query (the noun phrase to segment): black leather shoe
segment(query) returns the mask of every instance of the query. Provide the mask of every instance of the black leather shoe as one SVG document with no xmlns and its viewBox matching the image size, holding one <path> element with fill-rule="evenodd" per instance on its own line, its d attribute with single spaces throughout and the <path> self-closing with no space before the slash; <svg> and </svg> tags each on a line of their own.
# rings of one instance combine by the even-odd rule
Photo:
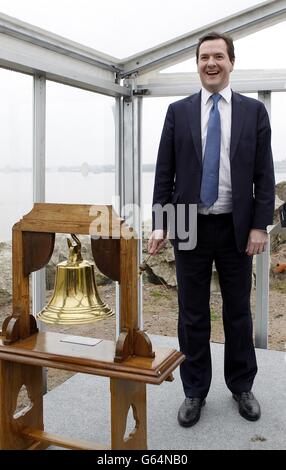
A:
<svg viewBox="0 0 286 470">
<path fill-rule="evenodd" d="M 178 421 L 181 426 L 186 427 L 190 427 L 194 425 L 199 421 L 201 412 L 201 408 L 205 405 L 206 401 L 202 398 L 190 398 L 186 397 L 179 409 L 178 416 Z"/>
<path fill-rule="evenodd" d="M 261 415 L 261 413 L 260 406 L 258 402 L 251 391 L 247 392 L 243 392 L 239 394 L 233 394 L 233 398 L 238 402 L 239 410 L 240 415 L 244 418 L 251 421 L 255 421 L 259 419 Z"/>
</svg>

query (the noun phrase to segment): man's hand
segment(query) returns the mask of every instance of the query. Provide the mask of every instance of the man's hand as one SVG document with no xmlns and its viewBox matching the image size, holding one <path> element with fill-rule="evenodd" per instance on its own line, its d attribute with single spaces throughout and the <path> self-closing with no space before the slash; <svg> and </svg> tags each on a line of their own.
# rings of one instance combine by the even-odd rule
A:
<svg viewBox="0 0 286 470">
<path fill-rule="evenodd" d="M 166 243 L 167 241 L 167 231 L 159 229 L 157 229 L 152 232 L 149 238 L 148 243 L 148 253 L 152 255 L 153 255 L 157 254 Z"/>
<path fill-rule="evenodd" d="M 254 255 L 259 254 L 265 251 L 268 240 L 268 236 L 267 233 L 262 230 L 254 229 L 253 228 L 250 232 L 246 249 L 246 253 L 250 256 Z"/>
</svg>

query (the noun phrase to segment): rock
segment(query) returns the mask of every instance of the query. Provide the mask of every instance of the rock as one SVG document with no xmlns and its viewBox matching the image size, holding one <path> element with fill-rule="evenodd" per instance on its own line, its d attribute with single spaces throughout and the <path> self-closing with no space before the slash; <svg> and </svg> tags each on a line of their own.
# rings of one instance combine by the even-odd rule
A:
<svg viewBox="0 0 286 470">
<path fill-rule="evenodd" d="M 145 279 L 147 278 L 148 281 L 157 284 L 163 283 L 169 286 L 174 287 L 177 285 L 175 267 L 175 261 L 174 257 L 173 248 L 169 240 L 166 245 L 156 256 L 152 256 L 148 259 Z M 147 252 L 147 246 L 148 240 L 143 240 L 143 262 L 149 256 Z"/>
<path fill-rule="evenodd" d="M 218 273 L 216 270 L 214 263 L 213 265 L 212 276 L 211 280 L 210 291 L 212 293 L 220 293 L 220 287 Z"/>
<path fill-rule="evenodd" d="M 12 300 L 12 295 L 6 290 L 0 289 L 0 306 L 4 305 L 8 303 Z"/>
<path fill-rule="evenodd" d="M 273 225 L 280 223 L 279 209 L 286 199 L 286 182 L 284 181 L 279 183 L 278 183 L 275 188 L 276 195 L 275 198 L 275 207 L 273 221 Z M 271 253 L 272 253 L 276 252 L 279 248 L 280 245 L 286 242 L 286 230 L 284 230 L 279 233 L 277 233 L 273 235 L 271 235 Z"/>
<path fill-rule="evenodd" d="M 282 181 L 282 182 L 276 184 L 276 194 L 281 201 L 286 202 L 286 181 Z"/>
<path fill-rule="evenodd" d="M 279 218 L 279 214 L 278 210 L 281 205 L 283 205 L 284 202 L 277 196 L 277 193 L 275 196 L 275 205 L 274 218 L 274 222 L 277 217 L 277 222 Z"/>
<path fill-rule="evenodd" d="M 157 255 L 149 257 L 147 250 L 148 239 L 144 235 L 143 244 L 143 263 L 148 258 L 146 269 L 143 275 L 143 281 L 155 284 L 165 284 L 171 287 L 177 287 L 176 271 L 174 253 L 173 248 L 169 240 L 168 240 L 166 245 Z M 210 289 L 211 293 L 220 293 L 219 277 L 214 264 L 213 265 L 211 284 Z M 256 256 L 253 259 L 253 287 L 255 287 Z"/>
<path fill-rule="evenodd" d="M 156 284 L 164 284 L 171 287 L 177 287 L 176 271 L 175 264 L 175 260 L 173 248 L 169 240 L 166 245 L 156 256 L 151 256 L 148 260 L 144 278 L 148 282 Z M 213 273 L 211 283 L 211 292 L 220 292 L 220 288 L 218 279 L 218 275 L 214 266 L 213 267 Z M 143 262 L 149 256 L 147 252 L 147 240 L 143 240 Z"/>
<path fill-rule="evenodd" d="M 12 292 L 12 242 L 0 242 L 0 265 L 1 269 L 0 282 L 0 302 L 6 303 L 9 300 L 11 300 Z M 68 235 L 57 234 L 56 238 L 54 251 L 50 261 L 46 267 L 46 290 L 53 290 L 54 286 L 56 267 L 57 264 L 67 259 L 68 253 L 67 239 Z M 94 262 L 92 255 L 89 236 L 79 236 L 82 243 L 82 252 L 83 258 L 91 262 Z M 101 273 L 95 266 L 95 276 L 97 285 L 104 285 L 114 282 Z"/>
<path fill-rule="evenodd" d="M 271 253 L 271 262 L 270 277 L 273 283 L 274 280 L 286 281 L 286 271 L 280 268 L 283 268 L 286 264 L 286 243 L 281 243 L 275 252 Z"/>
<path fill-rule="evenodd" d="M 1 269 L 0 282 L 0 304 L 4 304 L 11 298 L 12 292 L 12 242 L 0 242 L 0 265 Z M 6 302 L 3 300 L 6 299 Z"/>
</svg>

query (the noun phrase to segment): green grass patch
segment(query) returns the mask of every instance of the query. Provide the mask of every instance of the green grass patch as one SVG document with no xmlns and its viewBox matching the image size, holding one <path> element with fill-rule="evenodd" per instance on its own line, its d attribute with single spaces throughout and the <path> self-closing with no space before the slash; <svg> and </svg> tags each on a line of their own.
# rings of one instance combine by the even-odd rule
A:
<svg viewBox="0 0 286 470">
<path fill-rule="evenodd" d="M 159 298 L 163 296 L 165 294 L 159 291 L 152 291 L 150 294 L 151 296 L 155 298 Z"/>
<path fill-rule="evenodd" d="M 215 310 L 211 307 L 210 311 L 210 315 L 211 321 L 215 321 L 220 320 L 221 316 L 215 312 Z"/>
<path fill-rule="evenodd" d="M 274 284 L 274 282 L 271 286 L 271 288 L 274 289 L 279 292 L 284 293 L 286 294 L 286 282 L 284 280 L 279 282 L 279 281 Z"/>
<path fill-rule="evenodd" d="M 161 290 L 154 290 L 150 292 L 150 296 L 156 299 L 165 298 L 170 298 L 170 293 L 169 293 L 167 288 L 165 288 Z"/>
</svg>

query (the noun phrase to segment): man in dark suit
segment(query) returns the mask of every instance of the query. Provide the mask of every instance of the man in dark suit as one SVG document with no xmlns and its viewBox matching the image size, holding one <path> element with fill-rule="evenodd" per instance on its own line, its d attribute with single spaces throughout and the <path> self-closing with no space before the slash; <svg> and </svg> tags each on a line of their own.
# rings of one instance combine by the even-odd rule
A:
<svg viewBox="0 0 286 470">
<path fill-rule="evenodd" d="M 264 252 L 267 242 L 267 226 L 273 222 L 275 186 L 271 145 L 271 131 L 267 111 L 262 103 L 234 92 L 230 89 L 229 76 L 233 69 L 235 59 L 233 42 L 230 37 L 214 32 L 200 38 L 197 49 L 197 65 L 202 87 L 200 92 L 169 105 L 160 142 L 156 170 L 153 201 L 153 208 L 160 206 L 164 208 L 170 203 L 176 208 L 181 205 L 197 204 L 197 243 L 194 249 L 180 249 L 180 229 L 182 222 L 177 220 L 176 234 L 173 241 L 177 272 L 179 309 L 178 334 L 180 349 L 187 356 L 180 369 L 181 377 L 186 398 L 179 409 L 178 418 L 180 425 L 188 427 L 194 425 L 199 419 L 211 382 L 210 327 L 210 284 L 214 260 L 218 274 L 223 302 L 223 319 L 225 335 L 225 381 L 238 405 L 239 412 L 246 419 L 254 421 L 260 418 L 260 405 L 251 391 L 257 368 L 253 339 L 250 299 L 252 271 L 252 256 Z M 149 253 L 155 255 L 166 242 L 167 227 L 165 218 L 156 218 L 156 211 L 153 209 L 153 231 L 149 240 Z"/>
</svg>

